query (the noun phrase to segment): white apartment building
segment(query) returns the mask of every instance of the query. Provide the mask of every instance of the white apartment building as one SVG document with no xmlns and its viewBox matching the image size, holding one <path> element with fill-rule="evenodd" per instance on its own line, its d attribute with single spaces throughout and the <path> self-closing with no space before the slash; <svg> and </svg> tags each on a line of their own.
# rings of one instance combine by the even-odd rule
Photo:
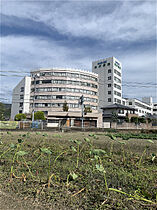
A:
<svg viewBox="0 0 157 210">
<path fill-rule="evenodd" d="M 124 99 L 126 100 L 126 106 L 127 106 L 131 107 L 135 109 L 135 114 L 137 114 L 137 115 L 142 117 L 143 116 L 148 116 L 153 114 L 152 98 L 151 97 L 147 98 L 143 98 L 143 101 L 138 100 L 139 99 L 131 98 L 130 99 L 128 98 Z M 147 103 L 145 102 L 144 101 L 147 101 Z"/>
<path fill-rule="evenodd" d="M 99 77 L 99 109 L 101 109 L 103 107 L 117 103 L 118 104 L 122 104 L 122 65 L 115 57 L 112 57 L 108 58 L 102 59 L 92 62 L 92 72 L 97 73 Z"/>
<path fill-rule="evenodd" d="M 27 76 L 26 77 L 25 76 L 13 90 L 12 99 L 11 115 L 11 119 L 14 120 L 15 115 L 19 113 L 29 113 L 30 111 L 30 93 L 31 81 L 31 77 Z"/>
</svg>

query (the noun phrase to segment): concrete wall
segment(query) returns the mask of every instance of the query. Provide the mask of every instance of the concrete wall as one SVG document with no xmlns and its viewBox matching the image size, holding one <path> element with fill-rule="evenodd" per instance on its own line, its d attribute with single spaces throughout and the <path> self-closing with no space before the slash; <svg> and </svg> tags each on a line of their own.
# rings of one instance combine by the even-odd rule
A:
<svg viewBox="0 0 157 210">
<path fill-rule="evenodd" d="M 111 124 L 111 128 L 116 129 L 129 129 L 127 130 L 132 129 L 157 129 L 157 126 L 152 126 L 151 122 L 150 124 L 145 123 L 137 124 L 137 125 L 134 123 L 125 123 L 125 122 L 121 124 L 117 124 L 116 122 L 112 122 Z"/>
</svg>

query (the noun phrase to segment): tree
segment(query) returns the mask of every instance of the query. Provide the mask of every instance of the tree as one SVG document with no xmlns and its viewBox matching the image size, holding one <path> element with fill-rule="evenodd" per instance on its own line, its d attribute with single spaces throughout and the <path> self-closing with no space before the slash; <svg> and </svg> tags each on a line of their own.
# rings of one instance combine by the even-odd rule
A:
<svg viewBox="0 0 157 210">
<path fill-rule="evenodd" d="M 146 123 L 146 119 L 144 118 L 138 118 L 138 121 L 141 123 Z"/>
<path fill-rule="evenodd" d="M 4 117 L 5 107 L 3 103 L 0 103 L 0 120 L 4 120 Z"/>
<path fill-rule="evenodd" d="M 129 123 L 130 121 L 128 117 L 126 117 L 125 120 L 125 122 Z"/>
<path fill-rule="evenodd" d="M 91 107 L 88 106 L 84 108 L 84 114 L 86 115 L 88 113 L 92 113 Z"/>
<path fill-rule="evenodd" d="M 112 122 L 118 122 L 118 114 L 116 112 L 112 112 L 112 116 L 111 119 L 112 117 Z"/>
<path fill-rule="evenodd" d="M 44 112 L 40 111 L 38 111 L 34 113 L 34 120 L 45 120 L 46 119 L 44 115 Z"/>
<path fill-rule="evenodd" d="M 20 121 L 26 119 L 26 114 L 20 113 L 18 114 L 16 114 L 14 119 L 16 120 L 14 121 Z"/>
<path fill-rule="evenodd" d="M 136 125 L 138 122 L 138 117 L 131 117 L 131 122 L 135 123 Z"/>
<path fill-rule="evenodd" d="M 64 112 L 68 112 L 69 108 L 66 101 L 65 101 L 63 105 L 63 110 Z"/>
</svg>

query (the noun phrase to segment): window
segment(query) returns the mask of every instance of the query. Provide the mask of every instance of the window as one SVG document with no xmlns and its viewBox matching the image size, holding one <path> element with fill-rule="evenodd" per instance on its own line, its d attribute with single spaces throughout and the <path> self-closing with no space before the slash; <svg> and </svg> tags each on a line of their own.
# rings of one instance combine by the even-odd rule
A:
<svg viewBox="0 0 157 210">
<path fill-rule="evenodd" d="M 98 66 L 93 67 L 96 69 L 97 67 Z"/>
<path fill-rule="evenodd" d="M 116 91 L 114 91 L 114 94 L 121 97 L 121 93 L 120 93 Z"/>
<path fill-rule="evenodd" d="M 111 98 L 108 98 L 108 102 L 111 102 Z"/>
<path fill-rule="evenodd" d="M 116 98 L 115 97 L 114 101 L 119 104 L 121 104 L 121 100 L 120 100 Z"/>
<path fill-rule="evenodd" d="M 111 87 L 111 84 L 108 84 L 108 87 Z"/>
<path fill-rule="evenodd" d="M 23 103 L 20 103 L 19 106 L 22 107 L 23 107 Z"/>
<path fill-rule="evenodd" d="M 109 75 L 108 80 L 111 80 L 111 76 L 110 77 Z"/>
<path fill-rule="evenodd" d="M 129 102 L 129 105 L 132 105 L 132 102 Z"/>
<path fill-rule="evenodd" d="M 42 83 L 43 84 L 51 83 L 51 80 L 43 80 Z"/>
<path fill-rule="evenodd" d="M 111 73 L 111 69 L 108 69 L 108 73 Z"/>
<path fill-rule="evenodd" d="M 114 80 L 119 83 L 121 83 L 121 80 L 118 78 L 114 76 Z"/>
<path fill-rule="evenodd" d="M 119 76 L 121 76 L 121 73 L 115 69 L 114 68 L 114 73 L 118 75 Z"/>
<path fill-rule="evenodd" d="M 107 66 L 110 66 L 110 63 L 107 63 Z"/>
<path fill-rule="evenodd" d="M 21 87 L 20 92 L 24 92 L 24 87 Z"/>
<path fill-rule="evenodd" d="M 114 84 L 114 87 L 120 90 L 121 90 L 121 86 L 116 84 Z"/>
<path fill-rule="evenodd" d="M 24 96 L 22 95 L 20 95 L 20 99 L 24 99 Z"/>
<path fill-rule="evenodd" d="M 99 69 L 101 66 L 102 65 L 99 65 Z"/>
<path fill-rule="evenodd" d="M 19 113 L 22 113 L 22 110 L 19 110 Z"/>
<path fill-rule="evenodd" d="M 56 99 L 62 99 L 62 95 L 58 95 L 57 94 Z"/>
<path fill-rule="evenodd" d="M 124 110 L 119 110 L 118 113 L 120 114 L 124 114 Z"/>
<path fill-rule="evenodd" d="M 108 91 L 108 94 L 111 94 L 111 91 Z"/>
</svg>

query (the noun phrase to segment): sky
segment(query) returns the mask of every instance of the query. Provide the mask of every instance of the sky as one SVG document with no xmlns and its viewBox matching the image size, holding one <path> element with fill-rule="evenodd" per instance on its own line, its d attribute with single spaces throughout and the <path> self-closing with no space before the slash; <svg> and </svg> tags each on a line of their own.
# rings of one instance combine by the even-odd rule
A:
<svg viewBox="0 0 157 210">
<path fill-rule="evenodd" d="M 62 67 L 80 69 L 92 71 L 92 61 L 114 56 L 122 63 L 123 97 L 134 98 L 140 99 L 144 97 L 152 96 L 154 101 L 157 102 L 157 67 L 156 63 L 157 59 L 157 52 L 156 54 L 157 45 L 156 41 L 157 37 L 157 2 L 149 0 L 127 0 L 119 1 L 115 0 L 111 1 L 73 0 L 69 1 L 23 0 L 0 0 L 1 9 L 0 22 L 1 27 L 0 54 L 0 66 L 1 70 L 0 85 L 0 101 L 11 103 L 12 90 L 24 76 L 28 75 L 31 70 L 39 68 Z"/>
</svg>

